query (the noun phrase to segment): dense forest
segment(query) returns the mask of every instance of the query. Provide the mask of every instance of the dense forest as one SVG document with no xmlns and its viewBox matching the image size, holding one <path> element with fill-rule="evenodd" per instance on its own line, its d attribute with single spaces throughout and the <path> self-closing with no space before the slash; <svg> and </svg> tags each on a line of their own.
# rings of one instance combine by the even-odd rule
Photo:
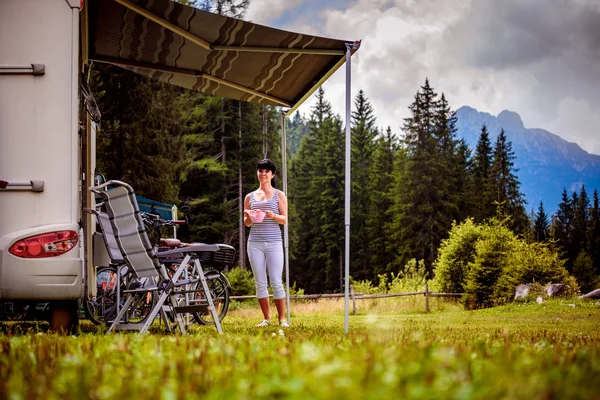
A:
<svg viewBox="0 0 600 400">
<path fill-rule="evenodd" d="M 526 200 L 521 192 L 511 143 L 502 131 L 491 144 L 487 128 L 482 126 L 477 148 L 472 149 L 456 137 L 456 117 L 448 100 L 425 80 L 408 106 L 409 116 L 398 123 L 399 131 L 377 127 L 375 112 L 366 94 L 361 90 L 354 100 L 351 123 L 352 143 L 351 248 L 350 271 L 353 279 L 377 282 L 383 274 L 402 274 L 411 260 L 422 261 L 428 277 L 433 278 L 439 248 L 454 224 L 470 218 L 477 223 L 493 218 L 505 220 L 508 229 L 530 242 L 545 242 L 560 252 L 567 270 L 587 282 L 592 282 L 600 273 L 600 215 L 597 190 L 589 198 L 585 187 L 571 195 L 565 190 L 557 214 L 547 215 L 541 203 L 536 213 L 526 214 Z M 261 158 L 270 158 L 281 164 L 281 109 L 215 97 L 160 83 L 110 65 L 94 64 L 91 71 L 90 83 L 102 115 L 97 142 L 97 169 L 108 178 L 126 181 L 142 196 L 172 204 L 190 206 L 189 225 L 180 228 L 179 234 L 184 240 L 228 243 L 240 250 L 240 266 L 247 267 L 243 244 L 249 232 L 241 222 L 243 197 L 257 187 L 255 165 Z M 316 94 L 316 103 L 307 116 L 296 113 L 287 120 L 290 252 L 290 280 L 309 294 L 341 290 L 344 259 L 344 125 L 341 116 L 334 114 L 324 92 L 321 88 Z M 242 16 L 248 2 L 219 1 L 196 4 L 227 15 Z"/>
</svg>

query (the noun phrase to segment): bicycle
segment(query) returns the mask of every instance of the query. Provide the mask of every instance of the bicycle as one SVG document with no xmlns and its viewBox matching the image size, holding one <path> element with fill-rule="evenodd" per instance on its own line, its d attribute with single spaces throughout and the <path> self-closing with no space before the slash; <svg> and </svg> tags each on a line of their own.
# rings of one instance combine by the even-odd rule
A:
<svg viewBox="0 0 600 400">
<path fill-rule="evenodd" d="M 109 323 L 116 315 L 118 294 L 116 288 L 117 275 L 121 270 L 121 291 L 136 283 L 129 275 L 126 266 L 118 265 L 112 265 L 107 267 L 100 267 L 97 271 L 97 296 L 84 302 L 84 308 L 89 319 L 96 324 Z M 219 267 L 232 264 L 235 256 L 234 252 L 220 251 L 221 252 L 199 253 L 201 263 L 209 265 L 213 268 L 204 271 L 205 278 L 218 314 L 219 321 L 223 320 L 228 311 L 231 293 L 231 287 L 227 278 L 219 271 Z M 176 299 L 180 305 L 198 305 L 199 311 L 190 313 L 195 321 L 203 325 L 213 323 L 207 300 L 195 266 L 192 262 L 185 273 L 192 282 L 190 286 L 179 292 Z M 146 212 L 141 214 L 146 228 L 157 236 L 155 244 L 155 251 L 159 253 L 165 250 L 170 250 L 191 245 L 175 239 L 162 239 L 162 227 L 182 225 L 188 220 L 166 220 L 155 214 Z M 136 307 L 132 307 L 136 314 L 127 314 L 126 318 L 132 322 L 144 322 L 149 312 L 155 304 L 155 300 L 151 294 L 147 293 L 145 298 L 139 298 Z M 172 276 L 181 259 L 176 258 L 162 260 L 168 276 Z"/>
</svg>

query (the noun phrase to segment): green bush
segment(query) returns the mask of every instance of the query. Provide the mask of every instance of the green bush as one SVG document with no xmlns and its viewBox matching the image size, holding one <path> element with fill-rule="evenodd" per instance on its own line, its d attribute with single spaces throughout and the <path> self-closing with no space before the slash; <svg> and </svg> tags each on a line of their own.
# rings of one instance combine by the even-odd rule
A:
<svg viewBox="0 0 600 400">
<path fill-rule="evenodd" d="M 374 286 L 372 282 L 368 280 L 356 281 L 351 278 L 350 276 L 350 280 L 353 287 L 355 293 L 370 294 L 380 294 L 387 293 L 387 275 L 383 274 L 379 276 L 379 286 Z"/>
<path fill-rule="evenodd" d="M 423 259 L 417 263 L 416 259 L 411 259 L 406 265 L 403 272 L 396 275 L 392 274 L 392 280 L 387 285 L 387 293 L 397 293 L 421 291 L 423 290 L 427 279 L 427 273 Z"/>
<path fill-rule="evenodd" d="M 232 294 L 235 296 L 240 296 L 255 295 L 255 283 L 252 271 L 248 268 L 242 268 L 238 266 L 234 268 L 225 274 L 230 282 L 232 290 Z M 304 295 L 304 289 L 296 287 L 295 281 L 290 287 L 290 295 Z M 270 294 L 272 294 L 272 290 L 270 286 L 268 288 Z"/>
<path fill-rule="evenodd" d="M 238 266 L 234 268 L 225 274 L 230 282 L 232 290 L 232 294 L 236 296 L 253 295 L 255 294 L 255 283 L 252 271 L 246 268 L 242 268 Z"/>
<path fill-rule="evenodd" d="M 553 283 L 561 283 L 569 286 L 573 284 L 569 279 L 569 275 L 564 266 L 564 262 L 555 251 L 551 250 L 545 243 L 527 243 L 522 240 L 517 240 L 513 243 L 512 250 L 507 256 L 507 263 L 499 278 L 493 294 L 493 299 L 496 304 L 504 304 L 511 301 L 514 297 L 516 286 L 523 284 L 530 284 L 535 283 L 543 286 Z"/>
<path fill-rule="evenodd" d="M 355 293 L 374 294 L 402 293 L 406 292 L 423 291 L 426 282 L 427 274 L 423 259 L 418 262 L 412 258 L 405 266 L 402 271 L 397 274 L 391 273 L 391 275 L 385 274 L 378 275 L 378 284 L 376 287 L 370 280 L 355 281 L 351 280 Z"/>
<path fill-rule="evenodd" d="M 443 240 L 439 250 L 438 257 L 434 265 L 435 269 L 435 277 L 432 285 L 442 292 L 457 293 L 463 293 L 464 287 L 469 270 L 469 265 L 473 262 L 475 254 L 475 244 L 482 234 L 482 227 L 474 223 L 472 219 L 468 218 L 460 224 L 453 223 L 448 239 Z"/>
<path fill-rule="evenodd" d="M 469 264 L 465 287 L 465 293 L 462 300 L 465 307 L 471 309 L 495 306 L 494 290 L 498 280 L 509 263 L 509 256 L 514 249 L 517 239 L 513 233 L 500 221 L 493 219 L 488 224 L 482 225 L 482 236 L 475 244 L 475 255 L 473 261 Z"/>
</svg>

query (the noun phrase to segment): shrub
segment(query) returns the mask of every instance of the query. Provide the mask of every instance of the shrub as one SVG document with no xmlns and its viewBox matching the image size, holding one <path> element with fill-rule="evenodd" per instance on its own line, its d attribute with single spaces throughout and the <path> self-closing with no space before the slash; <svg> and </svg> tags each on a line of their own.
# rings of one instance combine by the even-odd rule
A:
<svg viewBox="0 0 600 400">
<path fill-rule="evenodd" d="M 403 272 L 396 275 L 392 274 L 392 280 L 387 285 L 387 293 L 398 293 L 419 291 L 423 291 L 427 278 L 427 273 L 424 262 L 423 260 L 416 261 L 416 259 L 411 259 L 406 265 Z"/>
<path fill-rule="evenodd" d="M 370 294 L 381 294 L 387 292 L 387 275 L 383 274 L 378 276 L 380 281 L 378 286 L 373 286 L 372 282 L 368 280 L 356 281 L 351 278 L 350 276 L 350 280 L 353 287 L 355 293 Z"/>
<path fill-rule="evenodd" d="M 482 227 L 474 223 L 472 219 L 468 218 L 460 224 L 453 223 L 448 239 L 443 240 L 439 250 L 438 257 L 434 265 L 435 269 L 435 277 L 432 285 L 443 292 L 460 293 L 464 292 L 464 287 L 469 270 L 469 265 L 473 262 L 475 254 L 475 244 L 482 234 Z"/>
<path fill-rule="evenodd" d="M 234 268 L 227 273 L 225 273 L 231 285 L 233 295 L 238 296 L 251 295 L 255 294 L 255 284 L 253 275 L 251 270 L 246 268 L 242 268 L 238 266 Z"/>
<path fill-rule="evenodd" d="M 372 282 L 368 280 L 358 281 L 351 280 L 355 293 L 373 294 L 401 293 L 405 292 L 422 291 L 426 282 L 427 274 L 423 259 L 418 262 L 412 258 L 405 266 L 402 272 L 397 274 L 391 273 L 391 278 L 386 274 L 382 274 L 378 275 L 379 284 L 375 287 Z"/>
<path fill-rule="evenodd" d="M 534 283 L 543 286 L 552 283 L 561 283 L 567 285 L 569 284 L 569 275 L 564 266 L 564 261 L 560 259 L 558 253 L 552 250 L 545 243 L 527 243 L 522 240 L 516 240 L 512 246 L 512 250 L 508 255 L 507 263 L 498 280 L 493 297 L 494 302 L 498 304 L 505 304 L 513 299 L 516 287 L 521 284 L 530 284 Z"/>
<path fill-rule="evenodd" d="M 489 307 L 494 305 L 494 289 L 503 271 L 508 264 L 509 256 L 513 250 L 517 240 L 514 234 L 500 221 L 493 219 L 487 224 L 482 226 L 482 234 L 479 240 L 475 244 L 475 255 L 473 261 L 469 264 L 465 287 L 465 294 L 463 297 L 463 303 L 465 307 L 471 309 L 483 307 Z"/>
</svg>

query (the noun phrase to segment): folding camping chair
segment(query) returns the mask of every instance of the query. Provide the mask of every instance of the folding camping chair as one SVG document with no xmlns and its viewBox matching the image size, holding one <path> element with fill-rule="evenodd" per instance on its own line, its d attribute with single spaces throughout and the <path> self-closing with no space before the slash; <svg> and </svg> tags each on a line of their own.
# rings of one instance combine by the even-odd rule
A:
<svg viewBox="0 0 600 400">
<path fill-rule="evenodd" d="M 134 273 L 129 273 L 129 268 L 121 252 L 114 234 L 108 213 L 98 211 L 93 209 L 86 209 L 87 212 L 93 213 L 96 217 L 100 230 L 94 233 L 94 236 L 100 236 L 106 250 L 106 255 L 109 260 L 107 264 L 105 258 L 98 255 L 99 263 L 105 262 L 106 264 L 96 264 L 114 268 L 114 281 L 111 287 L 104 288 L 109 292 L 102 294 L 103 298 L 109 296 L 113 298 L 111 306 L 102 310 L 102 315 L 96 315 L 95 318 L 99 321 L 103 321 L 107 323 L 114 321 L 115 316 L 119 313 L 121 304 L 120 299 L 121 290 L 123 287 L 128 288 L 133 284 L 137 285 L 140 280 Z M 139 314 L 136 317 L 133 313 L 123 316 L 128 321 L 138 320 L 137 322 L 144 322 L 147 317 L 149 312 L 148 307 L 152 308 L 152 303 L 154 297 L 144 299 L 140 297 L 139 302 L 130 306 L 130 310 Z M 102 252 L 100 246 L 95 241 L 94 256 L 94 263 L 96 260 L 97 252 Z M 165 314 L 164 310 L 161 310 L 161 316 L 166 323 L 167 328 L 170 332 L 171 329 Z M 151 278 L 142 278 L 141 283 L 143 284 Z M 142 309 L 145 302 L 146 310 Z"/>
<path fill-rule="evenodd" d="M 206 310 L 200 305 L 178 305 L 178 297 L 184 296 L 189 285 L 201 282 L 208 305 L 218 332 L 222 333 L 220 323 L 200 261 L 200 254 L 234 249 L 230 246 L 219 244 L 195 244 L 190 246 L 157 253 L 149 239 L 142 219 L 134 192 L 131 186 L 123 182 L 112 180 L 89 189 L 103 197 L 110 228 L 106 227 L 106 217 L 98 213 L 103 236 L 109 251 L 113 250 L 115 241 L 125 263 L 136 279 L 123 290 L 124 302 L 108 331 L 129 329 L 145 332 L 164 306 L 174 317 L 181 332 L 185 334 L 186 330 L 181 314 L 199 312 Z M 147 318 L 138 323 L 123 320 L 125 315 L 132 312 L 131 307 L 135 307 L 141 297 L 149 293 L 159 295 Z M 174 259 L 180 260 L 172 276 L 167 275 L 166 270 L 160 261 L 168 259 L 170 263 Z M 198 278 L 179 279 L 192 263 L 198 274 Z M 121 274 L 117 274 L 119 280 Z"/>
</svg>

